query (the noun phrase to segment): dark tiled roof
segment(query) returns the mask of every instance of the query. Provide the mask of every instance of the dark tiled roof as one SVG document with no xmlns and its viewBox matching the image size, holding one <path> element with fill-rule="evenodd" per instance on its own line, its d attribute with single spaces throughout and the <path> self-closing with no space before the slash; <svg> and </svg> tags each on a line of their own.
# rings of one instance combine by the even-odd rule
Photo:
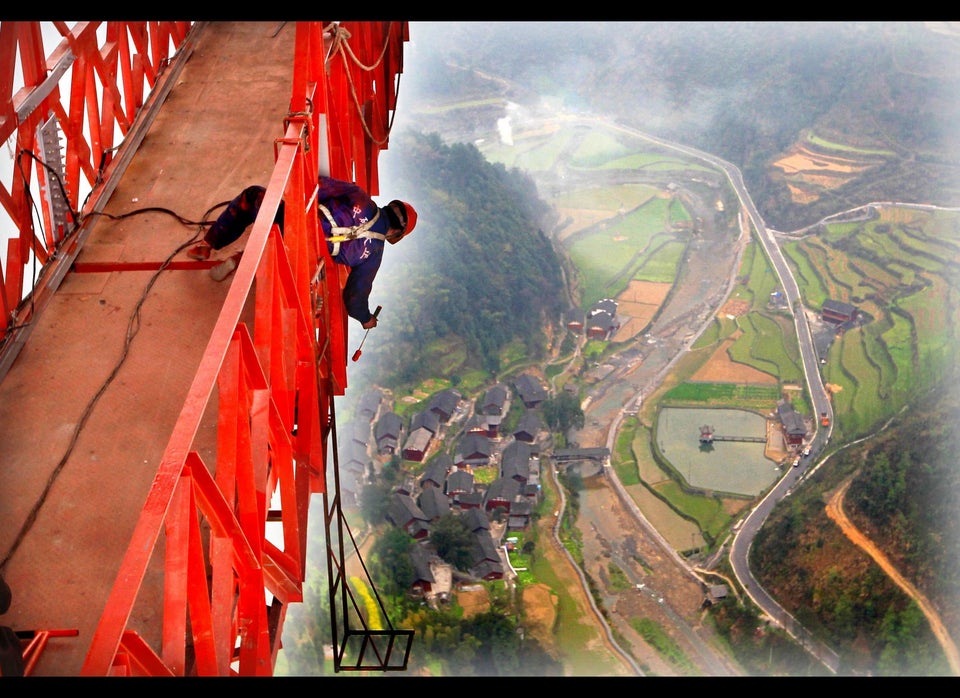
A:
<svg viewBox="0 0 960 698">
<path fill-rule="evenodd" d="M 435 434 L 439 431 L 440 424 L 440 420 L 437 414 L 428 410 L 424 410 L 413 415 L 411 419 L 410 430 L 412 432 L 420 428 L 424 428 Z"/>
<path fill-rule="evenodd" d="M 382 399 L 382 395 L 379 390 L 370 390 L 363 394 L 360 399 L 357 410 L 358 412 L 358 418 L 362 419 L 368 422 L 372 422 L 378 411 Z"/>
<path fill-rule="evenodd" d="M 482 511 L 478 509 L 469 509 L 462 514 L 465 523 L 470 531 L 475 532 L 479 530 L 489 530 L 490 526 L 490 521 L 486 514 Z"/>
<path fill-rule="evenodd" d="M 479 458 L 489 458 L 492 450 L 490 440 L 484 435 L 480 433 L 472 432 L 466 434 L 460 442 L 458 450 L 461 461 Z"/>
<path fill-rule="evenodd" d="M 367 422 L 352 420 L 343 427 L 342 431 L 338 431 L 338 440 L 341 444 L 351 440 L 364 445 L 369 444 L 371 433 L 371 424 Z"/>
<path fill-rule="evenodd" d="M 394 493 L 391 498 L 388 505 L 387 516 L 396 526 L 406 526 L 413 521 L 427 522 L 428 518 L 416 503 L 410 495 Z"/>
<path fill-rule="evenodd" d="M 433 584 L 435 580 L 430 564 L 431 554 L 420 545 L 412 545 L 410 552 L 410 556 L 414 569 L 415 575 L 414 584 L 419 582 L 424 583 Z"/>
<path fill-rule="evenodd" d="M 471 551 L 472 563 L 471 567 L 477 565 L 484 561 L 494 562 L 499 564 L 501 558 L 497 546 L 488 530 L 477 530 L 474 534 L 473 543 Z"/>
<path fill-rule="evenodd" d="M 539 416 L 535 411 L 527 410 L 521 417 L 515 430 L 513 435 L 527 437 L 531 440 L 535 438 L 543 426 Z"/>
<path fill-rule="evenodd" d="M 421 428 L 414 431 L 409 435 L 404 444 L 403 449 L 404 453 L 412 452 L 416 452 L 422 455 L 425 453 L 433 437 L 433 433 L 426 429 Z"/>
<path fill-rule="evenodd" d="M 832 299 L 825 299 L 822 305 L 822 311 L 829 311 L 840 314 L 845 316 L 852 317 L 857 310 L 855 306 L 845 302 Z"/>
<path fill-rule="evenodd" d="M 606 298 L 598 301 L 592 306 L 588 314 L 593 314 L 599 312 L 604 312 L 614 316 L 617 311 L 618 305 L 616 301 L 610 298 Z"/>
<path fill-rule="evenodd" d="M 474 477 L 472 473 L 462 469 L 458 469 L 448 475 L 446 482 L 446 490 L 448 494 L 472 492 L 474 487 Z"/>
<path fill-rule="evenodd" d="M 529 374 L 520 374 L 514 382 L 514 386 L 520 399 L 526 404 L 534 404 L 545 400 L 548 396 L 546 389 L 537 378 Z"/>
<path fill-rule="evenodd" d="M 452 415 L 463 396 L 457 391 L 452 389 L 448 389 L 435 394 L 432 398 L 429 405 L 429 411 L 436 413 L 444 422 Z"/>
<path fill-rule="evenodd" d="M 505 477 L 501 477 L 489 484 L 485 498 L 486 503 L 503 501 L 509 504 L 516 498 L 520 491 L 521 484 L 516 479 Z"/>
<path fill-rule="evenodd" d="M 580 448 L 556 449 L 553 454 L 553 459 L 558 462 L 573 460 L 601 460 L 609 457 L 609 449 L 602 447 L 596 447 L 594 448 Z"/>
<path fill-rule="evenodd" d="M 468 512 L 478 510 L 483 505 L 484 493 L 474 490 L 474 491 L 458 495 L 457 500 L 461 508 Z M 485 513 L 483 518 L 486 518 Z"/>
<path fill-rule="evenodd" d="M 419 499 L 419 506 L 429 521 L 434 521 L 450 511 L 450 504 L 447 495 L 439 488 L 427 488 L 421 492 Z"/>
<path fill-rule="evenodd" d="M 486 391 L 482 400 L 479 411 L 487 415 L 501 415 L 507 399 L 507 388 L 501 384 L 497 384 Z"/>
<path fill-rule="evenodd" d="M 402 417 L 391 411 L 383 413 L 376 424 L 374 431 L 375 437 L 378 443 L 383 438 L 389 436 L 398 440 L 403 426 Z"/>
<path fill-rule="evenodd" d="M 441 460 L 433 459 L 428 463 L 423 475 L 420 479 L 421 486 L 428 482 L 431 482 L 438 486 L 442 487 L 447 478 L 448 465 Z"/>
<path fill-rule="evenodd" d="M 345 467 L 350 468 L 354 464 L 364 467 L 370 462 L 366 446 L 360 444 L 354 441 L 348 441 L 340 446 L 339 452 L 341 464 Z"/>
<path fill-rule="evenodd" d="M 501 476 L 507 478 L 512 478 L 526 481 L 530 471 L 529 463 L 531 451 L 530 445 L 521 441 L 513 440 L 504 450 L 501 457 Z"/>
</svg>

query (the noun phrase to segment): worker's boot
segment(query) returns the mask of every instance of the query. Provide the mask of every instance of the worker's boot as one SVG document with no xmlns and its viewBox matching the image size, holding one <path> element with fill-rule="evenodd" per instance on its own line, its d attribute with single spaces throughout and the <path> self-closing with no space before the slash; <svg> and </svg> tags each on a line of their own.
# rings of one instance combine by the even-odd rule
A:
<svg viewBox="0 0 960 698">
<path fill-rule="evenodd" d="M 206 261 L 209 257 L 211 253 L 211 246 L 204 242 L 202 242 L 190 248 L 187 252 L 187 256 L 192 259 L 199 261 Z"/>
<path fill-rule="evenodd" d="M 239 264 L 242 255 L 242 251 L 229 257 L 210 269 L 210 276 L 215 280 L 219 282 L 224 280 L 234 272 Z"/>
</svg>

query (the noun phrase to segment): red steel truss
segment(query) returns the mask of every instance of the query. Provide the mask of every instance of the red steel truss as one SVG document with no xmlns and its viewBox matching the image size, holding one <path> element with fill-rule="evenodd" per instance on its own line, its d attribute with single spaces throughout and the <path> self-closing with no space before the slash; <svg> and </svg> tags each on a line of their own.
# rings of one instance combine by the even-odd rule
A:
<svg viewBox="0 0 960 698">
<path fill-rule="evenodd" d="M 39 154 L 38 128 L 53 114 L 61 125 L 64 144 L 64 190 L 58 189 L 41 163 L 43 158 L 16 157 L 10 189 L 0 183 L 0 203 L 19 234 L 7 241 L 6 262 L 0 272 L 0 347 L 7 353 L 10 342 L 16 342 L 18 328 L 28 327 L 30 318 L 63 276 L 64 256 L 54 257 L 57 252 L 69 253 L 68 230 L 53 223 L 49 203 L 58 199 L 72 211 L 80 211 L 80 182 L 101 190 L 117 161 L 113 154 L 118 135 L 121 140 L 131 132 L 138 117 L 146 114 L 146 93 L 158 100 L 162 95 L 151 93 L 166 65 L 187 39 L 190 22 L 107 22 L 104 41 L 99 44 L 98 22 L 80 22 L 69 28 L 64 22 L 53 22 L 64 39 L 49 56 L 45 55 L 39 22 L 0 22 L 0 91 L 0 141 L 6 142 L 15 137 L 17 152 Z M 29 189 L 37 182 L 45 234 L 38 234 L 33 224 L 33 195 Z M 33 254 L 42 272 L 35 286 L 26 283 L 26 275 L 33 262 Z M 20 62 L 23 86 L 14 94 L 16 61 Z M 70 72 L 69 95 L 61 95 L 60 82 L 66 72 Z M 22 302 L 30 294 L 32 303 Z"/>
<path fill-rule="evenodd" d="M 347 318 L 340 299 L 344 273 L 330 259 L 312 203 L 318 171 L 353 181 L 378 194 L 378 152 L 386 148 L 408 27 L 405 22 L 301 23 L 297 23 L 290 110 L 274 148 L 275 164 L 265 199 L 177 420 L 83 664 L 82 675 L 273 675 L 287 604 L 303 601 L 309 496 L 323 493 L 325 526 L 339 553 L 327 555 L 332 589 L 346 586 L 340 575 L 345 534 L 339 508 L 333 398 L 346 390 Z M 55 23 L 64 41 L 46 58 L 37 22 L 4 22 L 0 24 L 0 87 L 4 88 L 0 132 L 5 140 L 15 135 L 18 151 L 36 152 L 38 123 L 50 113 L 57 115 L 65 142 L 65 191 L 58 191 L 38 159 L 19 158 L 11 189 L 0 187 L 0 202 L 20 233 L 9 241 L 5 266 L 0 271 L 0 368 L 9 367 L 24 344 L 31 314 L 42 312 L 44 296 L 53 293 L 85 239 L 85 214 L 101 208 L 114 187 L 113 173 L 137 146 L 136 135 L 170 87 L 180 52 L 189 46 L 199 26 L 186 22 Z M 363 657 L 352 667 L 340 651 L 341 668 L 405 669 L 411 635 L 405 631 L 353 631 L 347 618 L 333 621 L 353 643 L 360 635 Z M 131 613 L 156 557 L 163 561 L 159 643 L 152 643 L 130 625 Z M 51 198 L 62 197 L 79 218 L 63 230 L 46 217 L 42 235 L 34 230 L 30 187 L 35 177 L 45 213 Z M 193 444 L 202 416 L 212 405 L 217 415 L 216 459 L 207 463 Z M 72 65 L 69 101 L 63 102 L 58 83 L 65 62 Z M 282 547 L 267 540 L 266 522 L 282 525 Z M 24 87 L 12 95 L 15 58 L 22 66 Z M 272 221 L 281 200 L 285 202 L 284 237 Z M 42 271 L 25 287 L 33 254 Z M 84 203 L 79 200 L 81 176 L 92 191 Z M 338 604 L 331 590 L 331 605 L 349 614 L 344 595 Z M 124 139 L 114 153 L 114 135 L 118 130 Z M 271 509 L 278 493 L 281 507 Z"/>
</svg>

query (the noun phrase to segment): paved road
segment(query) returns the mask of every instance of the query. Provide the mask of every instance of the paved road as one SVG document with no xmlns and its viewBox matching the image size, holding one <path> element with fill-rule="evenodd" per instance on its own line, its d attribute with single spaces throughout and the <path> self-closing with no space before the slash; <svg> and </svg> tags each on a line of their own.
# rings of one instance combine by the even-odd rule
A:
<svg viewBox="0 0 960 698">
<path fill-rule="evenodd" d="M 730 230 L 719 230 L 714 224 L 713 202 L 700 200 L 688 192 L 681 192 L 685 205 L 702 221 L 687 251 L 680 280 L 646 335 L 609 361 L 615 369 L 589 392 L 585 416 L 585 428 L 575 435 L 582 447 L 606 447 L 611 449 L 625 407 L 654 390 L 713 317 L 731 292 L 745 244 L 749 241 L 749 229 L 744 227 L 736 237 Z M 735 675 L 741 672 L 715 645 L 712 638 L 700 622 L 702 600 L 701 579 L 646 519 L 610 468 L 606 467 L 604 488 L 582 490 L 579 526 L 584 533 L 585 549 L 603 547 L 591 575 L 601 574 L 605 558 L 611 556 L 635 584 L 644 584 L 643 589 L 632 592 L 633 600 L 620 593 L 604 599 L 610 618 L 621 626 L 621 633 L 628 633 L 630 609 L 647 601 L 642 611 L 675 631 L 676 638 L 699 671 L 707 675 Z M 649 564 L 641 575 L 624 551 L 635 548 L 644 551 L 640 554 Z"/>
<path fill-rule="evenodd" d="M 612 127 L 704 160 L 724 171 L 740 200 L 746 219 L 741 219 L 740 234 L 734 245 L 728 233 L 715 229 L 709 204 L 688 196 L 684 201 L 703 222 L 699 235 L 690 245 L 677 286 L 643 341 L 609 362 L 616 366 L 613 372 L 589 393 L 585 411 L 585 425 L 610 425 L 600 442 L 596 430 L 582 430 L 578 436 L 582 447 L 607 446 L 612 451 L 617 428 L 626 406 L 634 403 L 657 388 L 675 363 L 712 319 L 730 293 L 736 280 L 741 256 L 752 226 L 772 263 L 791 308 L 801 308 L 799 290 L 772 232 L 768 230 L 748 194 L 737 168 L 707 153 L 656 139 L 623 126 L 607 124 Z M 781 479 L 750 513 L 732 542 L 730 557 L 737 579 L 755 603 L 834 672 L 839 659 L 831 649 L 821 645 L 763 590 L 750 572 L 747 557 L 752 540 L 776 503 L 800 482 L 829 438 L 829 429 L 821 430 L 814 437 L 812 455 L 798 468 L 788 468 Z M 832 410 L 823 388 L 812 334 L 803 311 L 794 314 L 809 391 L 816 410 L 828 414 L 832 425 Z M 608 480 L 618 492 L 623 505 L 644 532 L 672 553 L 674 563 L 695 574 L 652 527 L 623 489 L 612 469 L 607 467 Z"/>
</svg>

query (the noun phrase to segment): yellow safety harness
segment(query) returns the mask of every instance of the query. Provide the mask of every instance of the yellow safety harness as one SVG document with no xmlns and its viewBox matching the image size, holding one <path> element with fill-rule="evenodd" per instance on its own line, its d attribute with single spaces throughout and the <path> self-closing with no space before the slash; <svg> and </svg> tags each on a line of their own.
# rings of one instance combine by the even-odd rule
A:
<svg viewBox="0 0 960 698">
<path fill-rule="evenodd" d="M 340 242 L 361 238 L 369 238 L 385 240 L 387 236 L 382 233 L 373 232 L 368 229 L 379 219 L 379 209 L 372 219 L 358 226 L 338 226 L 331 213 L 324 205 L 318 203 L 318 208 L 326 217 L 331 225 L 331 235 L 325 239 L 333 244 L 332 256 L 336 256 L 339 252 L 339 248 Z"/>
</svg>

